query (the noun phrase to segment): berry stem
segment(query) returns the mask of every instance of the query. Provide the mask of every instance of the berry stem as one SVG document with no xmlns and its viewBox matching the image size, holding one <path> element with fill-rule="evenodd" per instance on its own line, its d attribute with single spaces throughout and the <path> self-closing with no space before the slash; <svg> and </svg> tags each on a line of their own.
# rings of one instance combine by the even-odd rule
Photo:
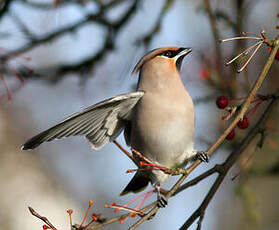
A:
<svg viewBox="0 0 279 230">
<path fill-rule="evenodd" d="M 89 211 L 93 203 L 92 201 L 89 201 L 89 204 L 86 212 L 82 222 L 80 225 L 80 228 L 82 228 L 82 224 L 83 225 L 85 221 L 87 216 L 88 216 Z"/>
<path fill-rule="evenodd" d="M 250 39 L 261 40 L 263 39 L 259 37 L 255 37 L 250 36 L 246 37 L 236 37 L 224 39 L 220 40 L 220 42 L 224 42 L 237 40 Z"/>
<path fill-rule="evenodd" d="M 231 60 L 225 64 L 226 66 L 229 65 L 239 58 L 241 56 L 245 54 L 246 55 L 255 47 L 258 45 L 259 45 L 263 42 L 261 41 L 260 41 L 256 43 L 245 50 L 239 54 Z"/>
</svg>

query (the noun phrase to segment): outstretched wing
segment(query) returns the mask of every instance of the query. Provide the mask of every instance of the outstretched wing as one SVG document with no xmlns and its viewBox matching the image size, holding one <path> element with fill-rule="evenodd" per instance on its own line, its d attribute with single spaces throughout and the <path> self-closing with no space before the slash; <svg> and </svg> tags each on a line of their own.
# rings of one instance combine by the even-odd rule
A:
<svg viewBox="0 0 279 230">
<path fill-rule="evenodd" d="M 22 147 L 23 150 L 33 149 L 40 145 L 41 143 L 71 136 L 85 136 L 93 144 L 95 149 L 99 149 L 109 142 L 113 140 L 118 136 L 125 126 L 125 123 L 130 120 L 131 111 L 139 100 L 144 94 L 144 92 L 139 91 L 134 93 L 123 94 L 106 100 L 87 108 L 81 112 L 75 114 L 49 129 L 35 136 L 26 142 Z"/>
</svg>

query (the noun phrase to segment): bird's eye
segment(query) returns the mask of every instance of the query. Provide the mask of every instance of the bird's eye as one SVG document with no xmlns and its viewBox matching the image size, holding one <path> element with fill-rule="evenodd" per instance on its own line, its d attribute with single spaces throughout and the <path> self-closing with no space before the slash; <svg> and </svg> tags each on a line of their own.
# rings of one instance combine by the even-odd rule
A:
<svg viewBox="0 0 279 230">
<path fill-rule="evenodd" d="M 162 56 L 169 57 L 173 56 L 171 55 L 173 54 L 169 51 L 164 51 L 162 54 Z"/>
</svg>

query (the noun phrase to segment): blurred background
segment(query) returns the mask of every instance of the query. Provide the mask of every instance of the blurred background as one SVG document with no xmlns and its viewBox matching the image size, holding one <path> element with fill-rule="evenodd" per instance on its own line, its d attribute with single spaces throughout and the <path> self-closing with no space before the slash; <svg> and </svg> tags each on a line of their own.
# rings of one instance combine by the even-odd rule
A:
<svg viewBox="0 0 279 230">
<path fill-rule="evenodd" d="M 269 38 L 275 38 L 279 31 L 275 29 L 279 24 L 279 5 L 278 0 L 216 0 L 212 1 L 202 0 L 195 1 L 177 0 L 42 0 L 1 0 L 0 23 L 0 79 L 0 141 L 1 145 L 0 158 L 0 226 L 4 229 L 39 229 L 43 223 L 31 215 L 26 207 L 31 206 L 42 215 L 47 216 L 58 229 L 70 229 L 66 209 L 74 209 L 73 218 L 74 223 L 80 223 L 90 199 L 94 201 L 93 211 L 107 217 L 117 216 L 112 210 L 104 208 L 105 203 L 116 202 L 122 204 L 133 198 L 134 193 L 120 198 L 119 194 L 133 176 L 125 171 L 135 168 L 134 164 L 111 143 L 99 151 L 93 151 L 89 143 L 82 137 L 73 137 L 44 144 L 32 152 L 21 151 L 20 147 L 27 139 L 76 112 L 101 100 L 123 93 L 135 90 L 137 76 L 132 78 L 130 74 L 137 61 L 149 50 L 164 46 L 184 46 L 193 48 L 193 53 L 185 58 L 182 66 L 181 75 L 187 89 L 195 101 L 196 119 L 195 148 L 199 150 L 204 150 L 217 139 L 229 122 L 221 119 L 223 112 L 216 107 L 215 101 L 218 96 L 225 95 L 231 98 L 245 97 L 263 67 L 269 53 L 268 48 L 264 46 L 255 56 L 242 74 L 235 74 L 240 63 L 225 68 L 226 62 L 254 42 L 246 40 L 219 44 L 217 40 L 238 35 L 243 31 L 259 33 L 263 28 Z M 266 137 L 262 148 L 258 148 L 259 137 L 248 147 L 236 166 L 231 170 L 206 211 L 202 229 L 264 229 L 279 229 L 279 176 L 278 107 L 269 119 L 266 129 Z M 170 200 L 167 208 L 158 212 L 155 218 L 141 225 L 138 229 L 178 229 L 200 204 L 216 177 L 213 175 L 197 185 L 186 190 Z M 190 175 L 188 181 L 218 163 L 222 163 L 236 144 L 247 134 L 247 130 L 238 130 L 233 140 L 225 142 L 212 157 L 209 164 L 203 164 Z M 260 93 L 271 93 L 277 90 L 279 85 L 279 64 L 276 60 L 262 88 Z M 127 229 L 136 220 L 130 218 L 124 224 L 115 223 L 103 229 Z M 265 103 L 261 103 L 249 121 L 251 126 L 264 109 Z M 178 179 L 174 176 L 164 187 L 169 188 Z M 117 140 L 125 146 L 122 134 Z M 148 202 L 154 201 L 155 197 L 151 197 Z M 230 180 L 237 174 L 236 180 Z M 190 229 L 196 229 L 195 223 Z"/>
</svg>

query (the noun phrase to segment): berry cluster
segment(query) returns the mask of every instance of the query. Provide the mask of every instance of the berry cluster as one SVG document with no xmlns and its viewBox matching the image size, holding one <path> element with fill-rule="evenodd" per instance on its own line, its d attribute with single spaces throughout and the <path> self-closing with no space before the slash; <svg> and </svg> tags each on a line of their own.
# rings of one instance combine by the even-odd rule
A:
<svg viewBox="0 0 279 230">
<path fill-rule="evenodd" d="M 249 119 L 248 119 L 256 110 L 261 103 L 266 100 L 269 99 L 267 96 L 257 95 L 253 101 L 252 100 L 251 104 L 256 104 L 244 115 L 243 119 L 238 122 L 237 125 L 238 128 L 243 130 L 248 128 L 249 126 Z M 228 108 L 228 105 L 231 103 L 229 102 L 243 100 L 246 98 L 232 99 L 227 98 L 229 97 L 223 96 L 219 96 L 216 100 L 216 104 L 219 109 L 225 109 L 231 113 L 232 109 L 233 108 Z M 231 140 L 235 138 L 235 127 L 227 136 L 226 138 L 227 140 Z M 231 116 L 232 114 L 228 115 L 230 116 L 224 116 L 223 119 L 226 117 L 229 118 L 225 120 L 228 120 Z"/>
<path fill-rule="evenodd" d="M 216 104 L 219 109 L 225 109 L 229 104 L 229 99 L 225 96 L 219 96 L 216 101 Z"/>
</svg>

